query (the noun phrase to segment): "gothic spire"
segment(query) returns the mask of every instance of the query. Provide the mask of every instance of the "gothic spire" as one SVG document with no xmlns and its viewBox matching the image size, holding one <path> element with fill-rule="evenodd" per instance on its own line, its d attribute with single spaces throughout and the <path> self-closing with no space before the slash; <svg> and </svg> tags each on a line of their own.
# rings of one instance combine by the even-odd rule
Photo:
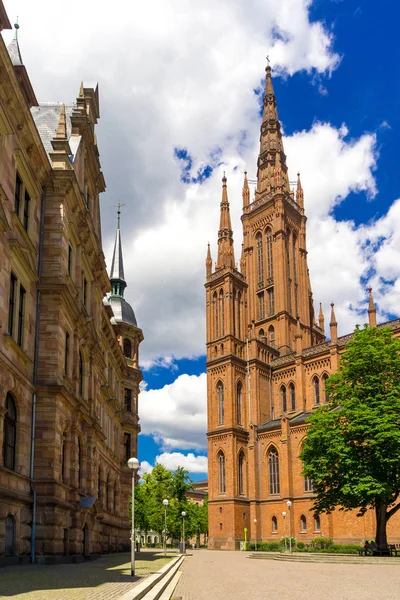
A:
<svg viewBox="0 0 400 600">
<path fill-rule="evenodd" d="M 335 314 L 334 309 L 334 304 L 332 301 L 331 305 L 331 309 L 330 328 L 330 335 L 332 343 L 337 341 L 337 323 Z"/>
<path fill-rule="evenodd" d="M 244 173 L 244 182 L 242 192 L 243 203 L 243 207 L 248 206 L 250 203 L 250 191 L 248 183 L 247 172 L 246 170 Z"/>
<path fill-rule="evenodd" d="M 323 331 L 324 329 L 324 316 L 322 307 L 322 303 L 320 303 L 319 320 L 319 326 Z"/>
<path fill-rule="evenodd" d="M 58 126 L 55 138 L 58 139 L 66 140 L 67 138 L 66 114 L 65 105 L 63 103 L 60 115 L 59 120 Z"/>
<path fill-rule="evenodd" d="M 269 63 L 266 68 L 266 78 L 263 113 L 260 138 L 260 150 L 258 160 L 257 185 L 256 196 L 264 193 L 276 188 L 280 188 L 286 192 L 290 191 L 286 162 L 286 157 L 284 153 L 280 123 L 278 117 L 275 94 L 273 87 L 271 69 Z"/>
<path fill-rule="evenodd" d="M 371 327 L 375 327 L 377 326 L 376 313 L 376 308 L 373 299 L 372 293 L 372 289 L 370 286 L 368 289 L 369 295 L 368 316 L 369 322 L 369 326 Z"/>
<path fill-rule="evenodd" d="M 224 172 L 222 180 L 222 198 L 220 206 L 220 228 L 218 234 L 218 255 L 217 268 L 227 267 L 225 266 L 235 267 L 234 253 L 233 238 L 233 234 L 231 224 L 229 204 L 227 190 L 227 179 Z"/>
<path fill-rule="evenodd" d="M 209 277 L 211 276 L 212 270 L 212 260 L 210 248 L 210 244 L 208 243 L 207 253 L 206 262 L 206 276 Z"/>
<path fill-rule="evenodd" d="M 117 228 L 112 262 L 110 276 L 110 280 L 112 287 L 111 296 L 124 296 L 124 290 L 126 287 L 126 282 L 124 276 L 123 260 L 120 227 L 120 212 L 121 204 L 118 204 L 117 219 Z"/>
<path fill-rule="evenodd" d="M 304 194 L 302 186 L 300 177 L 300 173 L 298 171 L 297 176 L 297 184 L 296 197 L 296 201 L 300 208 L 304 209 Z"/>
</svg>

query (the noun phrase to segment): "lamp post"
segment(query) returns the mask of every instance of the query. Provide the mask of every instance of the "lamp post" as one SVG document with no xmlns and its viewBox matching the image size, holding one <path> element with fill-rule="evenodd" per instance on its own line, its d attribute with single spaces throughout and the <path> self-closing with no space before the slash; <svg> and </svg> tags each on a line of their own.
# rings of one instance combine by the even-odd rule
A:
<svg viewBox="0 0 400 600">
<path fill-rule="evenodd" d="M 254 521 L 255 529 L 255 551 L 257 551 L 257 520 L 255 517 Z"/>
<path fill-rule="evenodd" d="M 289 526 L 289 548 L 290 554 L 292 551 L 292 543 L 291 524 L 291 518 L 290 509 L 292 505 L 292 503 L 289 499 L 286 503 L 288 508 Z"/>
<path fill-rule="evenodd" d="M 284 540 L 285 552 L 287 549 L 286 530 L 286 511 L 282 511 L 283 520 L 284 526 Z"/>
<path fill-rule="evenodd" d="M 128 465 L 132 472 L 132 506 L 131 513 L 132 517 L 131 526 L 131 576 L 135 576 L 135 535 L 134 512 L 134 502 L 135 484 L 136 474 L 140 464 L 137 458 L 133 457 L 128 460 Z"/>
<path fill-rule="evenodd" d="M 164 521 L 165 525 L 164 530 L 164 556 L 166 556 L 166 545 L 167 525 L 167 507 L 169 504 L 168 498 L 163 500 L 164 510 L 164 517 L 165 517 Z"/>
<path fill-rule="evenodd" d="M 185 520 L 186 512 L 184 511 L 181 512 L 182 517 L 182 521 L 183 539 L 183 553 L 184 555 L 186 550 L 185 545 Z"/>
</svg>

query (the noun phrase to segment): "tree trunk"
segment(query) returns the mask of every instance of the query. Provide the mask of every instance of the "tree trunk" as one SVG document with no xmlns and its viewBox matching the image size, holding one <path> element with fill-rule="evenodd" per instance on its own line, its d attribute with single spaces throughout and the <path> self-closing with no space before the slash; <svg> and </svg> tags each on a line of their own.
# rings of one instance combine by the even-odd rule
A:
<svg viewBox="0 0 400 600">
<path fill-rule="evenodd" d="M 387 519 L 387 507 L 385 503 L 381 503 L 375 506 L 376 522 L 376 538 L 375 538 L 378 548 L 383 548 L 387 546 L 387 535 L 386 531 Z"/>
</svg>

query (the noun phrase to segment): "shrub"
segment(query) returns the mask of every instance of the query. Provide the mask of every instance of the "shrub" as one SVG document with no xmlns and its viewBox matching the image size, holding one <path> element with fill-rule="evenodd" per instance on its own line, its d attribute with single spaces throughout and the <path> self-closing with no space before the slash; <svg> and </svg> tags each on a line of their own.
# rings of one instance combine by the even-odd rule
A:
<svg viewBox="0 0 400 600">
<path fill-rule="evenodd" d="M 318 537 L 311 540 L 311 545 L 313 549 L 318 550 L 325 550 L 329 548 L 333 545 L 333 540 L 332 538 L 324 537 Z"/>
<path fill-rule="evenodd" d="M 261 543 L 257 543 L 257 551 L 272 552 L 280 551 L 281 549 L 281 544 L 278 542 L 259 542 Z M 248 543 L 247 545 L 247 549 L 251 551 L 255 551 L 255 544 L 253 543 Z"/>
<path fill-rule="evenodd" d="M 280 541 L 280 542 L 282 549 L 286 549 L 285 548 L 289 549 L 290 545 L 290 537 L 286 536 L 288 537 L 283 537 Z M 296 544 L 296 539 L 293 535 L 291 538 L 291 541 L 292 549 L 294 549 Z"/>
<path fill-rule="evenodd" d="M 305 543 L 300 541 L 297 544 L 297 549 L 301 551 L 303 551 L 305 547 Z"/>
</svg>

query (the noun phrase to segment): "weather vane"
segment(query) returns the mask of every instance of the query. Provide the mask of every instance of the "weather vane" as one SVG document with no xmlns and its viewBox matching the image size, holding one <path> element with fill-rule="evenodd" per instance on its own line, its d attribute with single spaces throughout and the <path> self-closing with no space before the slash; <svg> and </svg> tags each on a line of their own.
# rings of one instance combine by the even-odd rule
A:
<svg viewBox="0 0 400 600">
<path fill-rule="evenodd" d="M 269 66 L 270 62 L 270 59 L 268 54 L 266 57 L 268 64 Z"/>
<path fill-rule="evenodd" d="M 120 227 L 120 217 L 121 211 L 120 209 L 126 205 L 119 202 L 118 205 L 114 205 L 116 206 L 118 210 L 117 209 L 118 221 L 118 230 Z"/>
</svg>

